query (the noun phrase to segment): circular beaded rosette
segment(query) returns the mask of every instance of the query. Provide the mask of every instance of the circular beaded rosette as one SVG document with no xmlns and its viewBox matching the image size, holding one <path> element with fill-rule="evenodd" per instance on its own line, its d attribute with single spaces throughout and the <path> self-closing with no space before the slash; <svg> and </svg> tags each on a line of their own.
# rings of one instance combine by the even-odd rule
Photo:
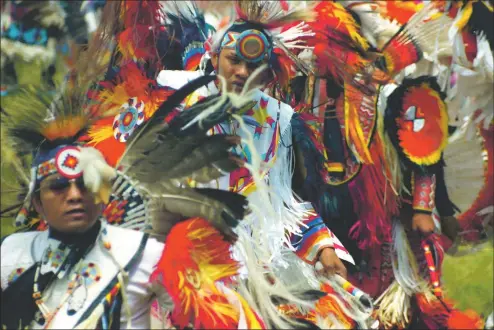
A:
<svg viewBox="0 0 494 330">
<path fill-rule="evenodd" d="M 134 97 L 135 98 L 130 98 L 128 102 L 123 104 L 120 109 L 120 113 L 115 116 L 113 124 L 113 131 L 115 139 L 121 142 L 126 142 L 134 131 L 143 123 L 145 118 L 144 111 L 145 106 L 143 102 Z"/>
<path fill-rule="evenodd" d="M 69 179 L 73 179 L 78 177 L 82 175 L 82 171 L 79 160 L 80 156 L 80 148 L 72 146 L 68 146 L 58 151 L 57 155 L 55 157 L 55 165 L 59 173 L 65 177 Z"/>
<path fill-rule="evenodd" d="M 98 282 L 101 278 L 101 270 L 99 266 L 94 263 L 90 262 L 85 265 L 82 268 L 79 274 L 81 274 L 80 275 L 84 281 L 86 286 L 87 287 L 94 283 Z"/>
</svg>

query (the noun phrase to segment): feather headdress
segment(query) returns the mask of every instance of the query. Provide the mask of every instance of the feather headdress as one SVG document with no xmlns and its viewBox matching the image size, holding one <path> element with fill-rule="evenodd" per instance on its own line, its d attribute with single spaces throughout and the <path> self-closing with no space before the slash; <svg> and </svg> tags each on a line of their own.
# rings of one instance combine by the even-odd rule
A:
<svg viewBox="0 0 494 330">
<path fill-rule="evenodd" d="M 43 89 L 32 85 L 20 86 L 9 95 L 9 103 L 3 105 L 6 116 L 2 116 L 2 126 L 5 130 L 5 142 L 21 156 L 11 158 L 17 171 L 28 173 L 29 182 L 24 186 L 22 194 L 25 200 L 17 218 L 16 225 L 29 228 L 36 227 L 41 223 L 35 220 L 31 223 L 28 214 L 33 211 L 30 203 L 32 195 L 40 182 L 49 175 L 58 173 L 67 178 L 83 177 L 86 185 L 103 203 L 108 201 L 111 186 L 110 181 L 115 175 L 114 170 L 107 164 L 99 151 L 83 146 L 86 132 L 95 121 L 108 115 L 104 107 L 93 107 L 87 93 L 93 84 L 102 78 L 107 69 L 110 58 L 107 48 L 100 48 L 103 38 L 102 29 L 86 47 L 75 48 L 78 60 L 61 87 L 54 90 Z M 33 157 L 33 166 L 19 166 L 19 160 L 30 153 Z M 23 111 L 17 111 L 20 105 Z M 19 210 L 10 206 L 10 210 Z"/>
<path fill-rule="evenodd" d="M 55 173 L 61 173 L 71 178 L 83 176 L 86 184 L 96 195 L 100 200 L 104 201 L 108 199 L 110 179 L 114 176 L 113 169 L 108 166 L 100 153 L 93 149 L 80 146 L 78 139 L 82 137 L 94 118 L 100 114 L 90 114 L 84 110 L 86 97 L 84 91 L 77 89 L 66 89 L 59 93 L 54 93 L 31 86 L 19 89 L 15 94 L 17 100 L 16 105 L 22 107 L 23 111 L 15 111 L 11 108 L 5 110 L 7 115 L 1 126 L 6 132 L 4 143 L 14 149 L 19 156 L 13 159 L 15 168 L 20 172 L 29 173 L 30 180 L 29 185 L 25 185 L 22 195 L 26 196 L 25 201 L 16 221 L 17 226 L 31 228 L 41 224 L 35 220 L 33 224 L 27 215 L 33 211 L 30 203 L 32 194 L 44 178 Z M 20 167 L 18 160 L 29 154 L 33 155 L 33 165 L 30 170 L 27 166 Z"/>
<path fill-rule="evenodd" d="M 102 152 L 110 165 L 115 166 L 119 160 L 125 149 L 125 143 L 137 127 L 149 119 L 170 94 L 157 85 L 155 77 L 161 68 L 161 56 L 158 50 L 158 46 L 161 42 L 159 38 L 163 37 L 168 40 L 162 29 L 164 16 L 160 3 L 152 1 L 112 1 L 107 4 L 103 12 L 102 20 L 95 43 L 99 51 L 106 50 L 109 45 L 112 53 L 111 60 L 104 80 L 99 81 L 97 85 L 91 90 L 89 96 L 94 102 L 93 108 L 106 111 L 113 114 L 94 123 L 88 133 L 88 145 L 96 147 Z"/>
<path fill-rule="evenodd" d="M 251 1 L 235 1 L 235 5 L 237 16 L 241 20 L 249 22 L 255 22 L 262 25 L 267 29 L 279 28 L 296 21 L 312 21 L 314 17 L 312 10 L 307 8 L 290 8 L 286 2 L 280 1 L 265 1 L 253 0 Z"/>
<path fill-rule="evenodd" d="M 167 49 L 162 62 L 168 70 L 180 70 L 193 71 L 199 68 L 203 57 L 206 52 L 205 42 L 215 31 L 214 27 L 206 21 L 205 12 L 211 10 L 208 5 L 199 7 L 200 4 L 193 1 L 168 1 L 164 3 L 164 10 L 166 14 L 166 18 L 165 25 L 169 44 L 160 45 L 160 48 Z"/>
<path fill-rule="evenodd" d="M 270 67 L 273 71 L 279 83 L 283 85 L 287 85 L 288 79 L 295 75 L 295 66 L 305 73 L 311 72 L 311 68 L 297 57 L 298 51 L 309 48 L 305 43 L 304 38 L 313 34 L 305 23 L 314 19 L 314 12 L 309 8 L 302 8 L 290 7 L 286 2 L 268 1 L 235 1 L 235 12 L 231 14 L 229 23 L 220 28 L 207 42 L 206 47 L 209 52 L 217 53 L 225 47 L 236 49 L 238 57 L 250 62 L 259 62 L 267 59 Z"/>
</svg>

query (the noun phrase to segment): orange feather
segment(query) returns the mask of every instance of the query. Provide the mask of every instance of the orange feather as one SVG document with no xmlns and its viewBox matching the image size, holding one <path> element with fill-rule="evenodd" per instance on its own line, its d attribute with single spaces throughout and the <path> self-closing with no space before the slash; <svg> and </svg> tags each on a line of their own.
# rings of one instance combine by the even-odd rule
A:
<svg viewBox="0 0 494 330">
<path fill-rule="evenodd" d="M 217 288 L 216 284 L 219 280 L 225 283 L 231 283 L 239 268 L 237 262 L 233 260 L 230 254 L 231 245 L 224 240 L 221 234 L 204 219 L 194 218 L 175 225 L 168 235 L 163 253 L 155 271 L 151 276 L 152 280 L 159 279 L 173 300 L 175 307 L 172 313 L 172 321 L 181 327 L 185 327 L 192 323 L 194 328 L 237 328 L 239 314 L 235 307 L 230 304 L 226 296 Z"/>
</svg>

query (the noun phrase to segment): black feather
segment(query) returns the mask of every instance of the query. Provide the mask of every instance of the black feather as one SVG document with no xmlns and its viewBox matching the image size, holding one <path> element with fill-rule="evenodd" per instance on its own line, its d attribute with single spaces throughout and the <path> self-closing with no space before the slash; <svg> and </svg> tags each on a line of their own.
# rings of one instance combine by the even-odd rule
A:
<svg viewBox="0 0 494 330">
<path fill-rule="evenodd" d="M 203 137 L 195 146 L 186 146 L 181 150 L 177 150 L 177 155 L 182 159 L 180 163 L 170 164 L 171 165 L 166 174 L 170 178 L 180 178 L 186 173 L 191 173 L 200 169 L 208 165 L 217 160 L 222 160 L 228 158 L 229 154 L 228 151 L 233 145 L 230 141 L 226 140 L 226 135 L 215 135 Z"/>
<path fill-rule="evenodd" d="M 248 211 L 247 206 L 248 204 L 247 199 L 245 196 L 235 193 L 227 191 L 209 188 L 195 188 L 195 192 L 196 191 L 201 194 L 222 202 L 222 203 L 226 205 L 228 209 L 232 212 L 233 216 L 238 220 L 242 219 Z"/>
<path fill-rule="evenodd" d="M 212 75 L 208 76 L 202 76 L 191 81 L 179 89 L 174 93 L 168 97 L 166 101 L 163 103 L 149 120 L 146 125 L 143 125 L 141 129 L 145 129 L 159 123 L 162 123 L 167 115 L 175 108 L 189 95 L 198 89 L 208 84 L 216 79 L 216 76 Z M 134 132 L 133 136 L 139 136 L 138 132 Z"/>
<path fill-rule="evenodd" d="M 217 101 L 220 97 L 220 95 L 212 95 L 198 102 L 181 113 L 173 119 L 170 123 L 171 130 L 177 135 L 182 136 L 193 134 L 199 134 L 207 131 L 215 125 L 224 121 L 228 118 L 227 110 L 230 108 L 231 104 L 226 100 L 217 111 L 202 120 L 200 127 L 198 122 L 185 129 L 183 129 L 189 122 Z"/>
<path fill-rule="evenodd" d="M 314 302 L 319 300 L 327 295 L 327 293 L 319 290 L 308 290 L 303 292 L 294 294 L 297 298 L 298 298 L 305 301 L 310 301 Z M 276 305 L 280 305 L 289 303 L 287 300 L 281 297 L 274 295 L 271 298 L 272 302 Z"/>
<path fill-rule="evenodd" d="M 27 129 L 19 128 L 14 128 L 10 130 L 9 135 L 17 142 L 23 142 L 19 145 L 22 149 L 22 145 L 25 144 L 25 150 L 33 150 L 40 146 L 46 138 L 40 133 L 36 131 Z"/>
</svg>

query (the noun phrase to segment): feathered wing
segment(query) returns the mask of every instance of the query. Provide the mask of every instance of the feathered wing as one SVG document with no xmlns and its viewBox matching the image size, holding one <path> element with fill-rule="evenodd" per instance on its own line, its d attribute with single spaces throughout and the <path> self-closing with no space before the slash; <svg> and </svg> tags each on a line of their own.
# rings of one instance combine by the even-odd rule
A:
<svg viewBox="0 0 494 330">
<path fill-rule="evenodd" d="M 214 96 L 200 102 L 181 113 L 173 113 L 174 109 L 194 90 L 210 82 L 215 76 L 204 76 L 193 81 L 178 90 L 167 99 L 150 119 L 133 134 L 129 141 L 121 162 L 125 175 L 138 182 L 140 189 L 150 196 L 153 222 L 167 218 L 166 213 L 174 213 L 186 217 L 200 217 L 208 220 L 229 239 L 237 237 L 232 230 L 245 215 L 247 202 L 245 197 L 230 192 L 211 189 L 194 188 L 194 180 L 201 182 L 209 182 L 238 167 L 235 157 L 229 152 L 230 148 L 240 142 L 238 138 L 225 135 L 208 136 L 207 132 L 216 124 L 225 121 L 231 112 L 239 113 L 244 109 L 233 109 L 228 101 L 219 96 Z M 192 123 L 194 118 L 211 106 L 218 106 L 218 110 L 204 120 Z M 172 226 L 159 226 L 166 229 Z"/>
<path fill-rule="evenodd" d="M 493 193 L 493 155 L 494 151 L 492 145 L 494 129 L 492 125 L 489 130 L 485 130 L 478 126 L 478 136 L 474 139 L 466 139 L 463 132 L 457 131 L 450 139 L 448 146 L 445 150 L 444 155 L 444 159 L 446 163 L 445 170 L 445 180 L 448 193 L 452 202 L 459 208 L 461 213 L 457 216 L 462 232 L 461 234 L 462 238 L 468 241 L 473 242 L 480 241 L 488 230 L 489 217 L 492 217 L 493 211 L 492 195 Z"/>
</svg>

